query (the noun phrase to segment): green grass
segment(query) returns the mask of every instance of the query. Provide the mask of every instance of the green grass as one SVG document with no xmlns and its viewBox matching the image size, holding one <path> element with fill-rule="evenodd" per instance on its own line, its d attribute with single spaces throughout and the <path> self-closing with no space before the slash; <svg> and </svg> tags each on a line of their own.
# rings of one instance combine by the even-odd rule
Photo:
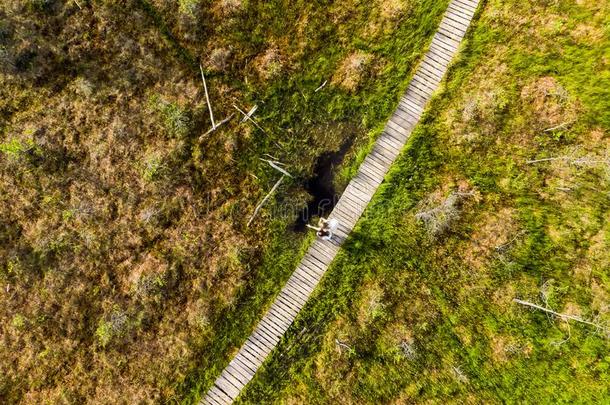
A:
<svg viewBox="0 0 610 405">
<path fill-rule="evenodd" d="M 314 403 L 460 402 L 475 403 L 602 403 L 607 400 L 610 360 L 607 355 L 608 335 L 577 323 L 569 325 L 517 306 L 511 299 L 521 298 L 546 305 L 604 323 L 610 319 L 607 303 L 609 287 L 607 250 L 610 244 L 608 177 L 604 164 L 581 167 L 559 163 L 528 165 L 524 160 L 562 155 L 576 151 L 603 159 L 608 150 L 610 83 L 608 26 L 609 8 L 591 1 L 580 6 L 561 1 L 546 5 L 488 1 L 460 57 L 449 74 L 445 90 L 436 97 L 405 150 L 337 260 L 285 338 L 240 398 L 241 403 L 297 402 Z M 432 240 L 414 216 L 426 203 L 442 201 L 450 190 L 475 190 L 477 197 L 463 204 L 460 220 L 442 238 Z M 597 39 L 573 37 L 579 23 L 598 31 Z M 575 120 L 564 131 L 543 132 L 566 119 Z M 413 346 L 415 358 L 408 358 L 400 348 L 401 341 Z M 474 118 L 468 118 L 464 112 L 475 102 Z M 336 339 L 352 347 L 350 351 L 337 348 Z M 555 79 L 551 89 L 542 88 L 548 77 Z M 564 88 L 568 96 L 553 95 Z M 541 93 L 542 104 L 535 104 Z"/>
</svg>

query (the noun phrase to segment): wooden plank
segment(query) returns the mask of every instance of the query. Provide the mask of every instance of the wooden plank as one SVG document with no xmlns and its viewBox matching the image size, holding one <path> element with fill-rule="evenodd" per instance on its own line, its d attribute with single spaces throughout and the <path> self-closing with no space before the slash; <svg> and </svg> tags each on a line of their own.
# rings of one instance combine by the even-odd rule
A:
<svg viewBox="0 0 610 405">
<path fill-rule="evenodd" d="M 251 356 L 249 354 L 248 356 L 244 355 L 240 355 L 241 351 L 241 349 L 237 356 L 235 356 L 234 361 L 238 363 L 243 369 L 249 372 L 250 376 L 252 379 L 256 372 L 260 362 L 254 363 L 249 360 Z"/>
<path fill-rule="evenodd" d="M 456 5 L 455 6 L 468 11 L 472 13 L 473 16 L 475 12 L 478 5 L 471 2 L 460 0 L 454 0 L 450 3 L 454 5 Z"/>
<path fill-rule="evenodd" d="M 434 47 L 442 48 L 447 54 L 450 58 L 452 58 L 456 51 L 456 47 L 452 44 L 447 42 L 440 36 L 439 36 L 432 41 L 431 46 L 436 46 Z"/>
<path fill-rule="evenodd" d="M 355 201 L 359 204 L 364 207 L 369 203 L 370 199 L 371 198 L 367 195 L 362 193 L 352 186 L 348 185 L 348 198 L 349 198 L 353 201 Z M 368 166 L 375 169 L 373 170 L 380 170 L 374 166 L 372 164 Z"/>
<path fill-rule="evenodd" d="M 444 33 L 444 34 L 453 38 L 460 41 L 462 40 L 465 34 L 466 33 L 462 30 L 456 28 L 450 24 L 446 20 L 442 20 L 440 26 L 439 31 Z"/>
<path fill-rule="evenodd" d="M 419 119 L 423 112 L 415 111 L 415 108 L 409 99 L 401 99 L 398 104 L 397 109 L 403 118 L 405 116 L 409 119 Z M 390 125 L 390 122 L 387 123 Z M 409 129 L 412 130 L 412 128 Z"/>
<path fill-rule="evenodd" d="M 268 313 L 266 313 L 262 320 L 259 322 L 259 326 L 260 330 L 266 332 L 266 335 L 269 341 L 275 345 L 280 339 L 280 337 L 284 332 L 269 319 Z"/>
<path fill-rule="evenodd" d="M 258 344 L 254 342 L 253 336 L 250 336 L 240 351 L 244 353 L 244 357 L 248 357 L 253 364 L 253 365 L 258 367 L 264 360 L 266 355 L 270 349 L 258 342 Z"/>
<path fill-rule="evenodd" d="M 429 49 L 429 54 L 436 58 L 437 58 L 445 62 L 445 63 L 447 67 L 452 59 L 452 58 L 446 51 L 441 48 L 439 48 L 437 44 L 433 43 L 432 43 Z"/>
<path fill-rule="evenodd" d="M 410 85 L 411 86 L 419 90 L 420 94 L 421 95 L 427 100 L 429 99 L 432 93 L 435 89 L 435 87 L 432 87 L 427 84 L 425 80 L 422 80 L 420 76 L 414 75 L 411 80 Z"/>
<path fill-rule="evenodd" d="M 277 307 L 269 308 L 267 315 L 269 315 L 269 320 L 275 325 L 284 330 L 282 334 L 289 329 L 292 324 L 293 319 L 285 317 L 283 314 L 281 314 Z"/>
<path fill-rule="evenodd" d="M 443 76 L 446 70 L 445 67 L 442 66 L 436 63 L 432 58 L 432 56 L 427 53 L 424 56 L 424 57 L 422 65 L 422 69 L 423 69 L 430 72 L 434 72 Z"/>
<path fill-rule="evenodd" d="M 414 80 L 418 80 L 425 84 L 428 88 L 433 94 L 438 88 L 439 83 L 440 85 L 440 80 L 435 78 L 431 78 L 427 73 L 420 69 L 413 77 Z"/>
<path fill-rule="evenodd" d="M 221 375 L 222 376 L 224 377 L 224 381 L 231 385 L 237 390 L 237 395 L 239 395 L 239 391 L 243 388 L 245 384 L 242 383 L 239 376 L 238 375 L 230 365 L 228 365 L 223 371 Z"/>
<path fill-rule="evenodd" d="M 469 20 L 472 16 L 472 12 L 465 8 L 459 7 L 452 2 L 448 6 L 447 10 L 449 13 L 449 11 L 459 16 L 464 19 Z"/>
<path fill-rule="evenodd" d="M 383 172 L 385 176 L 386 172 L 387 174 L 388 164 L 373 157 L 367 156 L 366 160 L 368 165 L 369 164 L 370 164 L 378 168 L 378 170 Z M 372 197 L 370 190 L 366 193 Z"/>
<path fill-rule="evenodd" d="M 468 24 L 465 24 L 457 14 L 451 11 L 452 12 L 447 12 L 444 16 L 444 20 L 453 26 L 457 28 L 466 32 L 468 28 Z"/>
<path fill-rule="evenodd" d="M 394 157 L 398 156 L 400 153 L 400 148 L 394 144 L 395 143 L 390 142 L 388 137 L 384 137 L 377 140 L 377 143 L 391 150 L 395 153 Z M 382 176 L 384 176 L 386 171 L 382 172 Z"/>
<path fill-rule="evenodd" d="M 239 390 L 227 381 L 226 377 L 224 377 L 224 370 L 222 375 L 218 378 L 215 384 L 225 393 L 233 400 L 234 399 L 239 395 Z"/>
<path fill-rule="evenodd" d="M 282 290 L 278 296 L 278 299 L 282 300 L 286 305 L 290 306 L 293 310 L 294 311 L 298 313 L 303 306 L 304 302 L 295 299 L 295 297 L 294 297 L 289 294 L 284 290 Z"/>
<path fill-rule="evenodd" d="M 223 405 L 225 402 L 220 399 L 217 395 L 213 387 L 206 395 L 204 402 L 205 404 L 218 405 Z"/>
<path fill-rule="evenodd" d="M 458 31 L 455 33 L 459 33 L 463 35 L 467 32 L 467 27 L 449 17 L 451 16 L 447 14 L 445 14 L 441 22 L 452 27 L 456 29 Z"/>
<path fill-rule="evenodd" d="M 467 16 L 469 12 L 464 8 L 456 8 L 453 4 L 449 4 L 446 15 L 450 15 L 451 17 L 456 19 L 467 27 L 469 26 L 468 21 L 471 17 Z"/>
<path fill-rule="evenodd" d="M 287 322 L 287 326 L 290 327 L 290 326 L 294 320 L 294 318 L 292 314 L 291 314 L 286 310 L 285 310 L 283 305 L 281 304 L 276 300 L 273 304 L 269 311 L 270 312 L 272 312 L 277 316 L 281 318 L 286 322 Z"/>
<path fill-rule="evenodd" d="M 264 317 L 258 324 L 254 332 L 258 340 L 265 343 L 267 345 L 272 349 L 276 345 L 277 341 L 276 333 L 268 329 L 265 323 L 264 324 Z"/>
<path fill-rule="evenodd" d="M 438 30 L 434 36 L 433 40 L 439 40 L 453 46 L 456 52 L 458 51 L 460 46 L 461 46 L 461 41 L 457 41 L 457 40 L 451 37 L 446 35 L 439 31 Z"/>
<path fill-rule="evenodd" d="M 237 380 L 239 381 L 240 385 L 240 389 L 248 383 L 250 379 L 248 376 L 246 376 L 242 370 L 236 366 L 234 361 L 232 361 L 225 369 L 229 373 Z"/>
<path fill-rule="evenodd" d="M 216 385 L 213 385 L 212 390 L 211 390 L 214 394 L 216 398 L 220 401 L 221 404 L 230 403 L 232 402 L 232 398 L 229 396 Z"/>
</svg>

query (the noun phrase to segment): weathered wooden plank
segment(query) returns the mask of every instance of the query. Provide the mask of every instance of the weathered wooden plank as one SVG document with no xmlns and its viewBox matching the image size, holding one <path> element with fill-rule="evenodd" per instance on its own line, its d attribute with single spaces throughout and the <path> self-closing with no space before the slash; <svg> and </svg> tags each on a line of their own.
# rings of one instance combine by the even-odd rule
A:
<svg viewBox="0 0 610 405">
<path fill-rule="evenodd" d="M 289 306 L 297 313 L 298 313 L 303 306 L 304 302 L 297 300 L 286 291 L 283 289 L 278 296 L 278 299 L 282 300 L 285 304 Z"/>
<path fill-rule="evenodd" d="M 450 24 L 445 20 L 442 20 L 439 27 L 439 31 L 444 33 L 444 34 L 453 38 L 457 40 L 462 40 L 465 34 L 466 33 L 462 30 L 456 28 Z"/>
<path fill-rule="evenodd" d="M 266 332 L 266 336 L 267 336 L 270 343 L 276 344 L 280 339 L 280 337 L 284 332 L 272 322 L 271 322 L 269 318 L 268 313 L 266 313 L 259 323 L 260 330 Z"/>
<path fill-rule="evenodd" d="M 252 358 L 250 354 L 241 350 L 240 350 L 233 360 L 241 366 L 244 370 L 248 372 L 251 379 L 256 372 L 260 362 L 253 363 Z"/>
<path fill-rule="evenodd" d="M 450 15 L 452 18 L 456 18 L 456 19 L 467 27 L 470 25 L 466 22 L 472 17 L 467 16 L 468 11 L 464 8 L 456 8 L 453 4 L 449 4 L 446 15 Z"/>
<path fill-rule="evenodd" d="M 444 20 L 446 21 L 455 27 L 465 32 L 468 28 L 468 24 L 465 24 L 457 14 L 451 11 L 447 12 L 444 16 Z"/>
<path fill-rule="evenodd" d="M 362 191 L 357 188 L 352 184 L 348 184 L 348 188 L 346 188 L 346 191 L 348 191 L 350 196 L 353 196 L 364 208 L 370 202 L 371 196 L 367 193 L 362 192 Z M 373 166 L 371 165 L 371 167 L 375 167 Z"/>
<path fill-rule="evenodd" d="M 454 0 L 450 3 L 454 5 L 456 5 L 455 6 L 468 11 L 472 13 L 473 16 L 475 12 L 478 5 L 471 2 L 460 0 Z"/>
<path fill-rule="evenodd" d="M 468 9 L 459 7 L 454 4 L 456 3 L 450 3 L 447 9 L 447 12 L 451 12 L 456 15 L 462 18 L 467 20 L 471 18 L 471 13 Z"/>
<path fill-rule="evenodd" d="M 294 320 L 294 319 L 293 315 L 289 313 L 287 309 L 278 301 L 276 300 L 272 306 L 269 311 L 274 313 L 285 321 L 287 322 L 288 327 L 291 325 Z"/>
<path fill-rule="evenodd" d="M 244 386 L 244 385 L 246 385 L 241 382 L 240 378 L 234 370 L 229 364 L 223 371 L 221 375 L 222 376 L 224 377 L 224 381 L 231 385 L 231 386 L 237 390 L 238 394 Z"/>
<path fill-rule="evenodd" d="M 445 71 L 445 67 L 442 66 L 436 63 L 428 53 L 427 52 L 424 56 L 423 62 L 421 66 L 421 69 L 423 69 L 429 72 L 432 72 L 438 75 L 444 76 Z"/>
<path fill-rule="evenodd" d="M 457 31 L 456 33 L 466 34 L 465 33 L 468 27 L 450 18 L 450 14 L 445 14 L 441 22 L 452 27 L 456 29 Z"/>
<path fill-rule="evenodd" d="M 432 94 L 438 87 L 437 85 L 433 86 L 429 84 L 426 78 L 420 75 L 415 75 L 412 80 L 412 82 L 417 84 L 420 88 L 425 89 L 426 92 L 429 98 Z"/>
<path fill-rule="evenodd" d="M 413 79 L 418 80 L 425 84 L 430 90 L 432 93 L 436 91 L 441 80 L 436 78 L 432 78 L 429 74 L 420 69 L 413 77 Z"/>
<path fill-rule="evenodd" d="M 446 51 L 443 49 L 438 47 L 438 45 L 434 43 L 433 42 L 430 46 L 428 53 L 439 60 L 442 60 L 445 64 L 447 67 L 452 59 L 451 55 Z"/>
<path fill-rule="evenodd" d="M 280 339 L 283 334 L 289 328 L 292 323 L 292 319 L 286 319 L 278 312 L 277 308 L 273 308 L 275 309 L 270 309 L 267 313 L 270 322 L 274 325 L 280 328 L 281 332 Z"/>
<path fill-rule="evenodd" d="M 206 395 L 206 396 L 203 400 L 205 404 L 218 405 L 223 405 L 226 403 L 219 397 L 218 397 L 213 387 Z"/>
<path fill-rule="evenodd" d="M 377 143 L 378 143 L 394 151 L 395 152 L 395 156 L 399 156 L 401 149 L 396 145 L 389 140 L 389 137 L 378 138 Z M 385 174 L 385 170 L 382 174 L 383 177 Z"/>
<path fill-rule="evenodd" d="M 214 385 L 210 391 L 214 396 L 215 399 L 217 400 L 219 404 L 225 404 L 230 403 L 232 402 L 232 398 L 222 391 L 218 386 Z"/>
<path fill-rule="evenodd" d="M 250 377 L 246 376 L 242 370 L 236 366 L 234 361 L 232 361 L 226 368 L 227 372 L 231 374 L 234 378 L 238 380 L 240 384 L 240 389 L 248 383 L 250 379 Z"/>
<path fill-rule="evenodd" d="M 216 384 L 223 392 L 233 400 L 239 395 L 240 390 L 238 389 L 228 382 L 224 375 L 224 370 L 222 375 L 217 379 Z"/>
</svg>

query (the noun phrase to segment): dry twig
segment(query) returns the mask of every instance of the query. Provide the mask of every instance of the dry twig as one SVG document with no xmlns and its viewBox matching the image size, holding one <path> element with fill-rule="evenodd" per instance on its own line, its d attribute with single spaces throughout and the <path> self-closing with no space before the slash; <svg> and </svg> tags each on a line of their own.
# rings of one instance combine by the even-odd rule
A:
<svg viewBox="0 0 610 405">
<path fill-rule="evenodd" d="M 209 96 L 206 82 L 202 66 L 200 63 L 200 70 L 204 88 L 206 99 L 206 100 L 208 107 L 211 121 L 212 125 L 212 131 L 216 129 L 216 125 L 215 123 L 212 109 Z"/>
<path fill-rule="evenodd" d="M 327 80 L 326 80 L 313 92 L 317 92 L 326 86 L 327 82 Z"/>
<path fill-rule="evenodd" d="M 233 107 L 239 111 L 244 117 L 241 122 L 245 122 L 247 120 L 251 122 L 259 129 L 264 133 L 266 134 L 266 132 L 251 116 L 255 110 L 255 107 L 252 111 L 251 109 L 250 112 L 246 113 L 234 104 Z"/>
<path fill-rule="evenodd" d="M 278 180 L 270 191 L 263 199 L 258 205 L 249 220 L 247 224 L 248 228 L 262 207 L 267 201 L 274 192 L 275 192 L 282 182 L 285 176 L 281 175 L 283 176 Z"/>
<path fill-rule="evenodd" d="M 541 306 L 527 301 L 520 300 L 515 298 L 513 301 L 519 304 L 533 308 L 558 317 L 563 320 L 571 320 L 588 325 L 593 326 L 608 333 L 610 331 L 607 327 L 591 322 L 579 317 L 571 315 L 559 313 L 550 309 Z"/>
</svg>

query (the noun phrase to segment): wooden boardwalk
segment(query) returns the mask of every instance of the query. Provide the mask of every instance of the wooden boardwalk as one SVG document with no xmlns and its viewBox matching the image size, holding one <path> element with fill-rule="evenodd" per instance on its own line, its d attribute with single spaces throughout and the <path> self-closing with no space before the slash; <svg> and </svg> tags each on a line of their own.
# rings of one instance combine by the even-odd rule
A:
<svg viewBox="0 0 610 405">
<path fill-rule="evenodd" d="M 451 0 L 447 10 L 429 48 L 400 103 L 371 151 L 359 168 L 357 175 L 351 180 L 329 217 L 336 218 L 341 223 L 332 241 L 315 240 L 296 269 L 267 312 L 231 362 L 226 367 L 202 400 L 200 404 L 231 404 L 252 378 L 290 326 L 318 284 L 340 248 L 362 214 L 392 164 L 399 154 L 419 120 L 427 104 L 440 83 L 468 28 L 480 0 Z"/>
</svg>

